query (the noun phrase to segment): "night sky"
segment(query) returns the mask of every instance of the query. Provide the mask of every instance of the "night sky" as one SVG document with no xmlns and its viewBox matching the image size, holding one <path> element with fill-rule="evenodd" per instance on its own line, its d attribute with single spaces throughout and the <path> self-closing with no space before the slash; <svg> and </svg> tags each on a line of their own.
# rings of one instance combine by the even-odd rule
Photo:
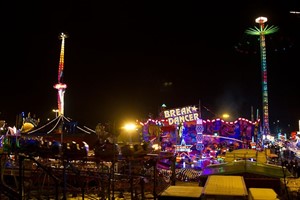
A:
<svg viewBox="0 0 300 200">
<path fill-rule="evenodd" d="M 15 122 L 16 115 L 22 112 L 30 113 L 43 121 L 56 115 L 51 110 L 57 107 L 57 91 L 52 87 L 57 81 L 57 76 L 61 41 L 58 36 L 63 32 L 69 35 L 65 43 L 64 83 L 68 86 L 65 93 L 65 115 L 84 125 L 94 128 L 99 123 L 129 119 L 138 119 L 147 118 L 149 113 L 157 116 L 160 106 L 164 103 L 170 108 L 174 108 L 201 104 L 203 118 L 212 119 L 226 112 L 230 114 L 233 120 L 239 117 L 250 119 L 252 107 L 262 113 L 261 98 L 261 69 L 258 37 L 246 35 L 244 30 L 259 25 L 254 22 L 257 17 L 263 16 L 268 18 L 267 25 L 279 26 L 279 32 L 266 36 L 270 124 L 279 120 L 280 126 L 298 131 L 298 122 L 300 118 L 299 89 L 300 29 L 300 15 L 293 14 L 289 11 L 300 11 L 300 4 L 297 0 L 285 1 L 224 1 L 138 1 L 73 1 L 7 1 L 0 6 L 7 12 L 1 12 L 2 51 L 0 115 L 0 119 L 4 119 L 12 126 Z"/>
</svg>

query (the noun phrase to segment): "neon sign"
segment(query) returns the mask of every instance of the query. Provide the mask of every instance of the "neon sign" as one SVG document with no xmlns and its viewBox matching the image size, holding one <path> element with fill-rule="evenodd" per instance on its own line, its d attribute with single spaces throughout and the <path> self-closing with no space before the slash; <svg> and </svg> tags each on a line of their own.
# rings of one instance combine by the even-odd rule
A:
<svg viewBox="0 0 300 200">
<path fill-rule="evenodd" d="M 165 117 L 168 121 L 169 125 L 175 124 L 179 125 L 178 124 L 191 121 L 197 120 L 198 116 L 197 108 L 194 106 L 188 106 L 186 107 L 173 109 L 167 110 L 164 111 L 164 119 Z"/>
</svg>

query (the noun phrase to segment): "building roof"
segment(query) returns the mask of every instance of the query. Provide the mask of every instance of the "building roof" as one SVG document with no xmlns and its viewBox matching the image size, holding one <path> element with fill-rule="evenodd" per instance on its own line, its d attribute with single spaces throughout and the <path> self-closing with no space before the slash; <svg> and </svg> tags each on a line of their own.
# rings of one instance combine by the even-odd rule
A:
<svg viewBox="0 0 300 200">
<path fill-rule="evenodd" d="M 273 178 L 292 177 L 292 175 L 288 170 L 284 170 L 283 171 L 282 166 L 267 164 L 249 161 L 247 160 L 242 160 L 238 161 L 233 162 L 216 165 L 210 165 L 206 167 L 203 171 L 201 175 L 202 177 L 212 175 L 228 175 L 251 174 L 254 176 L 268 177 Z"/>
</svg>

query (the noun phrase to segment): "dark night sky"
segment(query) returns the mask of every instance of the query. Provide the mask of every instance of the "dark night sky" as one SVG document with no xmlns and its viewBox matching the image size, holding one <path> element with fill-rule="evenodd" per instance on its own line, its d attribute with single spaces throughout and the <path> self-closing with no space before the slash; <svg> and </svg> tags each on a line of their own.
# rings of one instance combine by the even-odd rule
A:
<svg viewBox="0 0 300 200">
<path fill-rule="evenodd" d="M 62 31 L 68 34 L 65 46 L 65 58 L 64 81 L 68 86 L 65 95 L 65 115 L 93 128 L 100 122 L 111 121 L 128 118 L 135 119 L 146 118 L 149 113 L 157 114 L 160 106 L 164 103 L 170 108 L 201 104 L 210 110 L 203 108 L 203 117 L 212 118 L 213 114 L 230 113 L 234 118 L 243 117 L 250 119 L 251 107 L 261 110 L 261 81 L 259 43 L 257 36 L 246 36 L 244 30 L 256 26 L 255 19 L 261 15 L 269 18 L 266 24 L 279 26 L 279 32 L 266 37 L 269 98 L 269 107 L 270 123 L 280 119 L 281 126 L 291 125 L 292 130 L 298 130 L 298 121 L 300 117 L 299 91 L 300 15 L 290 14 L 290 10 L 300 10 L 300 3 L 295 0 L 287 1 L 231 1 L 206 1 L 119 1 L 51 1 L 47 3 L 40 1 L 9 1 L 1 5 L 6 14 L 2 13 L 2 53 L 1 82 L 0 118 L 5 119 L 11 124 L 15 122 L 15 116 L 23 111 L 30 112 L 43 120 L 54 115 L 51 110 L 57 106 L 57 91 L 52 87 L 57 81 L 57 74 L 61 41 L 57 38 Z M 172 86 L 163 86 L 170 82 Z"/>
</svg>

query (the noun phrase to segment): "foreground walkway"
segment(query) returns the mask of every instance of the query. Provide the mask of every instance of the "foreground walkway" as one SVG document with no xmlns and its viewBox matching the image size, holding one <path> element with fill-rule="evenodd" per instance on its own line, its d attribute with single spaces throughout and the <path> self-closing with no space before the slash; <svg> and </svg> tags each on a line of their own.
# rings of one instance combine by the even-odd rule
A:
<svg viewBox="0 0 300 200">
<path fill-rule="evenodd" d="M 67 196 L 67 200 L 82 200 L 84 197 L 84 200 L 99 200 L 101 199 L 99 196 L 95 195 L 86 195 L 83 197 L 79 195 L 78 195 L 75 197 L 70 194 Z M 111 198 L 111 200 L 119 200 L 123 199 L 130 200 L 131 198 L 131 194 L 128 192 L 121 193 L 117 192 Z M 199 186 L 199 183 L 195 181 L 176 181 L 175 185 L 178 186 L 193 186 L 191 187 Z M 146 195 L 145 193 L 145 199 L 158 199 L 158 197 L 154 198 L 154 197 L 151 193 L 147 193 Z M 136 199 L 141 199 L 140 197 L 136 197 Z"/>
</svg>

